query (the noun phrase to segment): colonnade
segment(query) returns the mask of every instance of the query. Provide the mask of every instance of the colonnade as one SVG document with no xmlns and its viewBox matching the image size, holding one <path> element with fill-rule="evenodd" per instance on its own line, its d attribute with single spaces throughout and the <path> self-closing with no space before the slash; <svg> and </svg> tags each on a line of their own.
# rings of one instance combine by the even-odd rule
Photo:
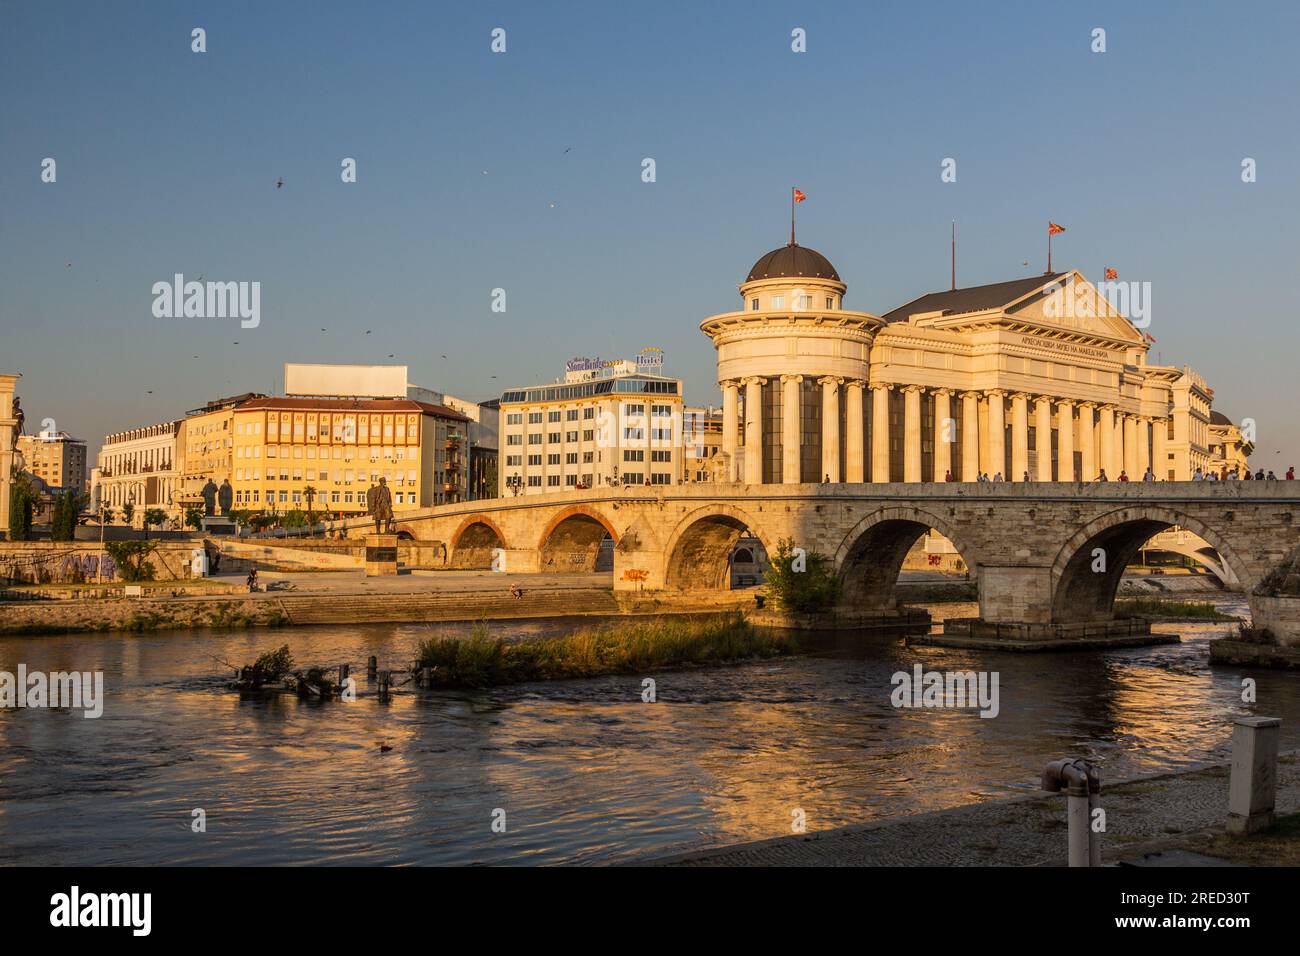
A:
<svg viewBox="0 0 1300 956">
<path fill-rule="evenodd" d="M 902 394 L 902 480 L 911 483 L 923 481 L 923 417 L 926 395 L 932 396 L 930 430 L 933 440 L 933 463 L 930 480 L 942 481 L 950 471 L 956 480 L 976 481 L 981 473 L 1018 481 L 1094 481 L 1102 470 L 1113 481 L 1124 471 L 1131 480 L 1140 480 L 1149 466 L 1160 479 L 1166 458 L 1167 421 L 1125 410 L 1116 405 L 1001 390 L 960 390 L 913 385 L 869 384 L 865 381 L 828 376 L 815 379 L 821 387 L 821 473 L 832 482 L 860 483 L 866 480 L 865 389 L 872 389 L 870 481 L 888 482 L 891 471 L 889 392 L 897 388 Z M 782 388 L 781 442 L 783 483 L 800 482 L 802 426 L 801 405 L 803 375 L 723 381 L 723 447 L 734 467 L 739 449 L 763 449 L 763 387 Z M 743 472 L 730 476 L 750 485 L 763 482 L 763 454 L 745 454 Z M 1031 473 L 1029 439 L 1031 416 L 1036 438 L 1035 464 Z M 744 387 L 744 441 L 739 439 L 740 389 Z M 841 450 L 840 407 L 846 422 Z M 1058 436 L 1054 468 L 1051 435 Z M 954 411 L 958 401 L 961 409 L 960 430 Z M 955 444 L 960 444 L 960 461 L 954 461 Z M 1010 444 L 1009 472 L 1007 460 L 1008 431 Z"/>
</svg>

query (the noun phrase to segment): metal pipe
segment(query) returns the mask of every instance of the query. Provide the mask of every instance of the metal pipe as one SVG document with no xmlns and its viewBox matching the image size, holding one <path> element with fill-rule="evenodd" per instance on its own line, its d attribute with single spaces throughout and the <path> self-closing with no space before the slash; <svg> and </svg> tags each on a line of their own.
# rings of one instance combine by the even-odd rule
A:
<svg viewBox="0 0 1300 956">
<path fill-rule="evenodd" d="M 1087 760 L 1066 758 L 1051 762 L 1043 771 L 1041 789 L 1054 793 L 1065 790 L 1068 797 L 1068 862 L 1071 867 L 1101 866 L 1100 835 L 1092 831 L 1092 810 L 1099 809 L 1100 775 L 1096 767 Z"/>
</svg>

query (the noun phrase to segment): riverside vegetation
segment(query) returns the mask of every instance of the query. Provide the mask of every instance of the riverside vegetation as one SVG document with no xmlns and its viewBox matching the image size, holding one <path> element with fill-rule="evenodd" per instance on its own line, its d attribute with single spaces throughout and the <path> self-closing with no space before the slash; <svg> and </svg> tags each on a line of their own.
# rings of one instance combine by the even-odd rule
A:
<svg viewBox="0 0 1300 956">
<path fill-rule="evenodd" d="M 414 672 L 430 667 L 433 687 L 482 687 L 531 681 L 623 674 L 788 655 L 799 650 L 792 636 L 765 632 L 748 623 L 738 612 L 732 614 L 647 621 L 621 625 L 584 628 L 564 637 L 514 642 L 490 636 L 486 622 L 479 623 L 468 638 L 437 636 L 420 643 Z"/>
</svg>

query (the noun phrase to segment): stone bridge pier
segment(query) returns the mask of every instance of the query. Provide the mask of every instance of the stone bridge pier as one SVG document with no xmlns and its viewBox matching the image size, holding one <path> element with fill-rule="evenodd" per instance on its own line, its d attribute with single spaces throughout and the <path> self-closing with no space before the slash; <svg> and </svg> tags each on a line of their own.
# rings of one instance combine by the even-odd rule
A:
<svg viewBox="0 0 1300 956">
<path fill-rule="evenodd" d="M 907 551 L 931 528 L 951 539 L 978 585 L 979 618 L 953 626 L 1036 637 L 1133 630 L 1133 623 L 1115 620 L 1114 601 L 1124 569 L 1152 536 L 1176 527 L 1203 539 L 1249 595 L 1300 541 L 1300 482 L 1262 482 L 834 484 L 745 485 L 738 483 L 576 491 L 442 506 L 400 518 L 401 528 L 419 539 L 443 542 L 450 567 L 525 572 L 591 571 L 605 539 L 614 546 L 613 588 L 620 590 L 711 591 L 729 587 L 729 555 L 742 534 L 757 536 L 770 555 L 782 541 L 831 558 L 843 584 L 840 612 L 850 616 L 885 618 L 899 613 L 895 586 Z"/>
</svg>

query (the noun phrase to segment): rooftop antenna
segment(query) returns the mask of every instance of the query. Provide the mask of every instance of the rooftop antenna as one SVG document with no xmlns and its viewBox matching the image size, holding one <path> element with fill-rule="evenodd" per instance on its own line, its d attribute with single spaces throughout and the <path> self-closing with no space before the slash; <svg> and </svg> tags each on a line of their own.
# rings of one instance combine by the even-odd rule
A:
<svg viewBox="0 0 1300 956">
<path fill-rule="evenodd" d="M 956 287 L 955 256 L 955 219 L 952 220 L 951 245 L 951 290 L 955 291 Z"/>
</svg>

